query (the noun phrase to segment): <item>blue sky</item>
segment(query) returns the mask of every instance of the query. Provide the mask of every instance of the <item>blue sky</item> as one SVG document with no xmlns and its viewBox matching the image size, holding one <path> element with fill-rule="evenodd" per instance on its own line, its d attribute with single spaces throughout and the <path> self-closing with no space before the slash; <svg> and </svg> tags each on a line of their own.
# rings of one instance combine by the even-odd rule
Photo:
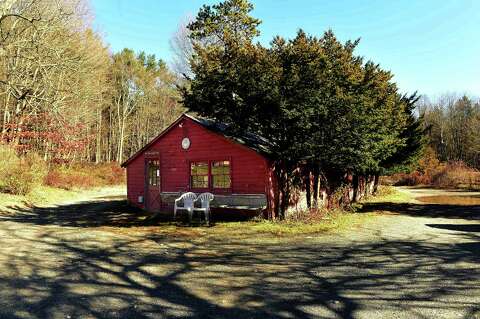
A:
<svg viewBox="0 0 480 319">
<path fill-rule="evenodd" d="M 465 93 L 480 97 L 480 1 L 474 0 L 335 0 L 328 1 L 312 0 L 259 0 L 251 2 L 256 6 L 253 15 L 262 20 L 260 42 L 268 44 L 275 34 L 292 38 L 300 27 L 310 34 L 320 35 L 330 27 L 341 40 L 362 38 L 357 53 L 380 64 L 395 74 L 395 80 L 404 92 L 418 91 L 433 97 L 449 92 Z M 113 51 L 128 47 L 138 51 L 142 50 L 154 54 L 168 62 L 171 56 L 169 40 L 181 20 L 188 16 L 194 16 L 202 4 L 211 4 L 218 1 L 196 0 L 92 0 L 96 28 L 101 32 Z"/>
</svg>

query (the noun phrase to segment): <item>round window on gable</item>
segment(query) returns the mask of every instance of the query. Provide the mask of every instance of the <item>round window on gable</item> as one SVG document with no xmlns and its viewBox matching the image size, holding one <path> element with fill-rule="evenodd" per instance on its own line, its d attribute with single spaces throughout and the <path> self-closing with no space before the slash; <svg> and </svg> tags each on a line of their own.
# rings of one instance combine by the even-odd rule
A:
<svg viewBox="0 0 480 319">
<path fill-rule="evenodd" d="M 181 145 L 184 150 L 190 149 L 189 148 L 191 144 L 190 139 L 187 137 L 186 137 L 182 139 Z"/>
</svg>

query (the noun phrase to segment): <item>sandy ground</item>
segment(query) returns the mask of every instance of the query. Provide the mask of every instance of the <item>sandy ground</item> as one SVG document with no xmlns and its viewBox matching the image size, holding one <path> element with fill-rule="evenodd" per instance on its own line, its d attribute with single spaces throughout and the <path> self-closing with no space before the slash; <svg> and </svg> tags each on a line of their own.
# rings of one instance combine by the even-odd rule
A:
<svg viewBox="0 0 480 319">
<path fill-rule="evenodd" d="M 29 208 L 13 207 L 13 212 L 0 213 L 0 318 L 480 318 L 480 206 L 466 205 L 431 204 L 414 201 L 410 203 L 377 203 L 367 206 L 363 211 L 383 211 L 361 228 L 334 235 L 323 235 L 288 238 L 215 236 L 213 231 L 195 237 L 192 232 L 157 233 L 137 224 L 136 212 L 125 205 L 122 193 L 112 191 L 53 207 Z M 418 197 L 432 195 L 480 195 L 420 189 L 402 189 Z"/>
</svg>

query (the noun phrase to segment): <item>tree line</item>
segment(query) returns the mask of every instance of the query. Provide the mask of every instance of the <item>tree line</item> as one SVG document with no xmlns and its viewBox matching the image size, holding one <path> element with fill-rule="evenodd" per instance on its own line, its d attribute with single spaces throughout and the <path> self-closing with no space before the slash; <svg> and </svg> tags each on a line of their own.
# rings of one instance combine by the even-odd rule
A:
<svg viewBox="0 0 480 319">
<path fill-rule="evenodd" d="M 90 11 L 86 2 L 78 0 L 7 0 L 0 3 L 0 108 L 1 123 L 0 141 L 11 145 L 21 152 L 33 151 L 39 154 L 47 161 L 69 162 L 74 161 L 122 161 L 146 143 L 182 112 L 176 87 L 177 77 L 168 68 L 164 61 L 143 52 L 137 54 L 128 49 L 112 54 L 101 38 L 92 28 Z"/>
<path fill-rule="evenodd" d="M 269 139 L 279 188 L 275 216 L 281 218 L 292 199 L 294 189 L 305 189 L 308 205 L 313 208 L 319 206 L 320 190 L 325 190 L 327 206 L 338 207 L 359 199 L 377 183 L 379 175 L 411 166 L 421 153 L 426 125 L 414 112 L 419 96 L 400 92 L 390 72 L 356 54 L 358 40 L 341 42 L 331 30 L 320 36 L 310 35 L 301 30 L 290 40 L 277 35 L 267 46 L 256 42 L 261 21 L 250 15 L 253 7 L 247 0 L 228 0 L 212 6 L 203 6 L 195 17 L 176 33 L 172 39 L 175 61 L 174 72 L 169 69 L 164 61 L 144 52 L 136 53 L 128 49 L 112 53 L 99 35 L 93 31 L 88 6 L 81 0 L 7 0 L 0 3 L 0 114 L 2 121 L 0 140 L 13 146 L 20 152 L 35 151 L 47 161 L 116 161 L 121 162 L 148 142 L 185 109 L 228 124 L 232 131 L 251 131 Z"/>
<path fill-rule="evenodd" d="M 271 143 L 271 152 L 275 161 L 275 171 L 279 185 L 276 217 L 282 218 L 291 200 L 292 189 L 300 187 L 306 189 L 307 203 L 313 207 L 318 204 L 319 188 L 326 190 L 328 207 L 345 205 L 360 198 L 382 173 L 411 165 L 420 154 L 423 145 L 422 122 L 413 114 L 418 98 L 416 94 L 402 94 L 392 79 L 393 75 L 375 63 L 355 54 L 359 40 L 340 42 L 331 30 L 318 37 L 309 35 L 300 29 L 294 39 L 286 39 L 280 36 L 275 37 L 267 47 L 255 42 L 261 21 L 251 16 L 253 5 L 245 0 L 227 0 L 219 4 L 203 6 L 196 17 L 188 26 L 188 35 L 193 52 L 189 60 L 191 76 L 182 91 L 184 105 L 188 109 L 229 124 L 232 131 L 250 131 L 267 138 Z"/>
<path fill-rule="evenodd" d="M 450 94 L 446 94 L 432 101 L 427 98 L 422 99 L 418 104 L 418 111 L 421 116 L 426 133 L 428 136 L 429 144 L 435 152 L 439 160 L 444 162 L 455 161 L 461 161 L 475 168 L 480 169 L 480 100 L 469 97 L 465 95 Z"/>
</svg>

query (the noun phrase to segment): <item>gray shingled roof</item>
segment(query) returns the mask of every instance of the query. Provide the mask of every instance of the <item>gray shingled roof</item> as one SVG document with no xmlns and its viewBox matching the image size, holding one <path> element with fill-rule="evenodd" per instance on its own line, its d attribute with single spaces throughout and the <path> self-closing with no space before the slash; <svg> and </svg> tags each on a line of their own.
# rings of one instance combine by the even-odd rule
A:
<svg viewBox="0 0 480 319">
<path fill-rule="evenodd" d="M 271 155 L 271 149 L 273 145 L 268 139 L 262 136 L 248 132 L 237 132 L 229 129 L 230 126 L 227 124 L 206 118 L 197 116 L 193 116 L 190 114 L 184 114 L 189 118 L 197 123 L 210 130 L 218 133 L 238 143 L 246 146 L 264 155 L 269 156 Z"/>
</svg>

